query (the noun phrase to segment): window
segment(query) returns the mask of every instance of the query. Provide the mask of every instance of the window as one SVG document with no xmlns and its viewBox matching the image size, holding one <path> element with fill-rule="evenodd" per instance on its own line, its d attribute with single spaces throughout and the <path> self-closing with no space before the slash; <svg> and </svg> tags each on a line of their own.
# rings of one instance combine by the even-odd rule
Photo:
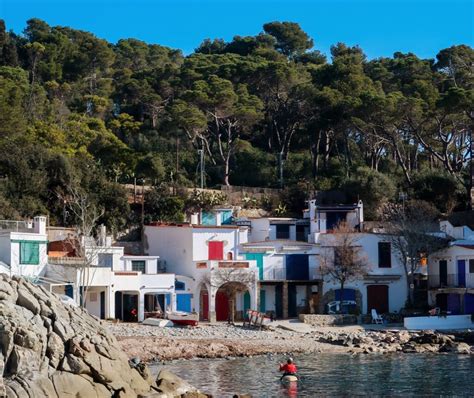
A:
<svg viewBox="0 0 474 398">
<path fill-rule="evenodd" d="M 474 273 L 474 259 L 470 259 L 469 262 L 469 273 Z"/>
<path fill-rule="evenodd" d="M 39 242 L 28 242 L 20 242 L 20 263 L 22 264 L 39 265 Z"/>
<path fill-rule="evenodd" d="M 113 264 L 113 256 L 112 254 L 104 253 L 99 253 L 98 256 L 98 266 L 101 267 L 109 267 L 111 268 Z"/>
<path fill-rule="evenodd" d="M 177 281 L 176 279 L 175 284 L 175 290 L 184 291 L 185 289 L 185 283 L 180 281 Z"/>
<path fill-rule="evenodd" d="M 306 226 L 304 225 L 296 225 L 296 240 L 299 241 L 306 242 L 307 240 L 308 231 Z"/>
<path fill-rule="evenodd" d="M 140 272 L 145 273 L 146 262 L 144 261 L 140 261 L 134 260 L 136 261 L 132 261 L 132 271 Z"/>
<path fill-rule="evenodd" d="M 378 242 L 378 264 L 379 268 L 391 268 L 391 243 L 389 242 Z"/>
<path fill-rule="evenodd" d="M 290 237 L 290 225 L 288 224 L 277 224 L 276 227 L 276 239 L 289 239 Z"/>
</svg>

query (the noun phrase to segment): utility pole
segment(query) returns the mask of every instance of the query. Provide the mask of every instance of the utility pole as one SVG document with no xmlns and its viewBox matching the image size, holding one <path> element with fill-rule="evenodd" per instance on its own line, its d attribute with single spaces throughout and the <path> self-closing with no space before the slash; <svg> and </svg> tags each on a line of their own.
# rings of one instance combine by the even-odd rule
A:
<svg viewBox="0 0 474 398">
<path fill-rule="evenodd" d="M 200 188 L 203 189 L 204 185 L 204 151 L 203 149 L 199 149 L 198 152 L 200 156 Z"/>
<path fill-rule="evenodd" d="M 144 217 L 145 213 L 144 208 L 144 204 L 145 198 L 144 200 L 145 192 L 144 186 L 145 180 L 146 179 L 142 178 L 142 187 L 141 210 L 141 217 L 142 231 L 144 227 Z"/>
</svg>

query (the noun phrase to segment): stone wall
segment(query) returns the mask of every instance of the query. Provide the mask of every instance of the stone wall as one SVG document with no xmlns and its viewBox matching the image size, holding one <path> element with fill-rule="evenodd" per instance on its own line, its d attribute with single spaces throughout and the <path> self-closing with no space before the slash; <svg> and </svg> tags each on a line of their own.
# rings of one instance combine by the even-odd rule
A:
<svg viewBox="0 0 474 398">
<path fill-rule="evenodd" d="M 313 326 L 331 326 L 340 325 L 357 324 L 357 316 L 353 315 L 340 314 L 334 315 L 328 315 L 306 314 L 300 314 L 299 317 L 300 321 Z"/>
</svg>

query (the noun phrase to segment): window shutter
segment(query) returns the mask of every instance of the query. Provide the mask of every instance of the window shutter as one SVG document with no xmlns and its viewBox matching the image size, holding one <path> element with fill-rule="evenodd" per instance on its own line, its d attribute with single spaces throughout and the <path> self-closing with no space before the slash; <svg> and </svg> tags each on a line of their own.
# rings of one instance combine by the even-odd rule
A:
<svg viewBox="0 0 474 398">
<path fill-rule="evenodd" d="M 20 242 L 20 264 L 39 265 L 39 243 L 35 242 Z"/>
<path fill-rule="evenodd" d="M 222 241 L 211 241 L 209 242 L 208 251 L 208 259 L 211 260 L 223 260 L 223 252 L 224 246 Z"/>
</svg>

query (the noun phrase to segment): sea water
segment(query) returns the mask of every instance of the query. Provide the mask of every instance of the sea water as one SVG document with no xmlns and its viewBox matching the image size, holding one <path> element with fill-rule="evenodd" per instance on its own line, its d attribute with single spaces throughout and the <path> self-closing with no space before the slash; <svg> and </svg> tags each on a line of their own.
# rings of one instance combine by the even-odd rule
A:
<svg viewBox="0 0 474 398">
<path fill-rule="evenodd" d="M 175 361 L 165 365 L 165 368 L 178 375 L 204 392 L 209 393 L 216 397 L 231 397 L 236 393 L 248 393 L 255 397 L 304 397 L 327 396 L 474 396 L 474 356 L 465 356 L 449 354 L 402 354 L 379 355 L 321 354 L 306 354 L 293 357 L 299 369 L 300 382 L 284 385 L 279 381 L 278 364 L 286 359 L 280 355 L 271 355 L 249 358 L 221 359 L 217 360 L 205 359 Z M 162 365 L 151 366 L 156 374 Z"/>
</svg>

